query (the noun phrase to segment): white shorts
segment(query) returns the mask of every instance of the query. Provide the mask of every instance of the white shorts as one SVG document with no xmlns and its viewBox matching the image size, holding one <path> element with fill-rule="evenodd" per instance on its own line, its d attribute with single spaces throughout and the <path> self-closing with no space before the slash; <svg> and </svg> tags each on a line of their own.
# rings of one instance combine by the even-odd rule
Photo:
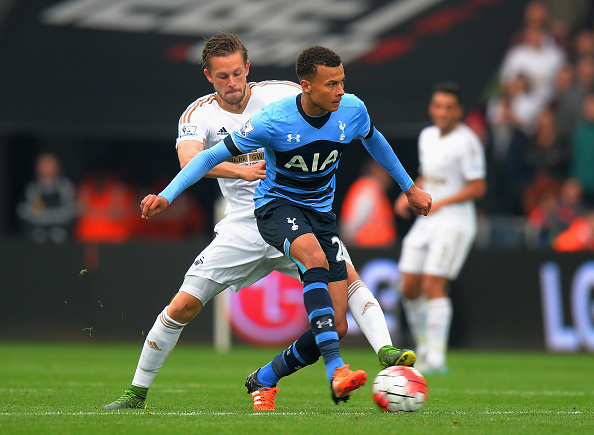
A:
<svg viewBox="0 0 594 435">
<path fill-rule="evenodd" d="M 403 240 L 402 249 L 399 262 L 399 271 L 416 274 L 434 275 L 452 280 L 457 277 L 471 249 L 476 233 L 476 228 L 462 229 L 458 226 L 448 225 L 442 221 L 436 220 L 427 220 L 420 216 L 415 222 Z"/>
<path fill-rule="evenodd" d="M 242 288 L 250 286 L 275 270 L 294 278 L 300 279 L 297 266 L 276 249 L 264 241 L 258 231 L 255 218 L 251 217 L 231 219 L 225 218 L 215 226 L 216 237 L 197 257 L 186 273 L 186 281 L 195 282 L 191 277 L 199 277 L 224 285 L 212 295 L 212 290 L 205 290 L 206 294 L 200 294 L 203 290 L 192 286 L 188 288 L 184 282 L 180 290 L 191 294 L 201 300 L 204 304 L 214 296 L 226 288 L 230 288 L 236 292 Z"/>
<path fill-rule="evenodd" d="M 204 306 L 212 298 L 227 288 L 236 292 L 255 283 L 275 270 L 301 281 L 297 266 L 283 254 L 275 248 L 264 241 L 258 231 L 255 217 L 244 217 L 232 219 L 225 218 L 215 226 L 216 237 L 197 257 L 186 273 L 184 282 L 179 290 L 198 298 Z M 343 243 L 343 256 L 346 262 L 352 265 L 352 260 Z M 204 283 L 205 279 L 213 282 Z"/>
</svg>

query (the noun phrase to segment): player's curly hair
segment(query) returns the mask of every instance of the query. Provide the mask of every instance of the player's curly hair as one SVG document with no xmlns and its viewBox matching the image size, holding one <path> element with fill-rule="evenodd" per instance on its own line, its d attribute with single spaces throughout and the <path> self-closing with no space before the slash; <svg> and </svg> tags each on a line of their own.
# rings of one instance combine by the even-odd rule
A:
<svg viewBox="0 0 594 435">
<path fill-rule="evenodd" d="M 247 50 L 237 35 L 230 31 L 227 33 L 221 33 L 214 36 L 207 40 L 202 53 L 202 59 L 203 67 L 210 71 L 211 67 L 211 59 L 215 57 L 227 57 L 238 51 L 241 53 L 244 64 L 247 64 L 248 56 Z"/>
<path fill-rule="evenodd" d="M 299 80 L 303 80 L 303 79 L 311 81 L 317 74 L 317 66 L 336 67 L 341 65 L 341 59 L 339 55 L 333 51 L 323 46 L 312 46 L 302 51 L 297 60 L 296 65 L 296 73 Z"/>
</svg>

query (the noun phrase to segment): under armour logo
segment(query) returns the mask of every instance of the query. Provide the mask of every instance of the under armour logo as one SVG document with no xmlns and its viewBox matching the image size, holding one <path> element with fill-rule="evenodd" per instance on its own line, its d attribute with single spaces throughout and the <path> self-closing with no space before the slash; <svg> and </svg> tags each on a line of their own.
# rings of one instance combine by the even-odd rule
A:
<svg viewBox="0 0 594 435">
<path fill-rule="evenodd" d="M 325 325 L 332 327 L 333 325 L 332 319 L 329 319 L 325 321 L 320 321 L 319 319 L 316 323 L 319 330 L 320 329 Z"/>
<path fill-rule="evenodd" d="M 291 218 L 287 218 L 287 222 L 292 225 L 291 229 L 294 231 L 296 231 L 299 227 L 295 222 L 296 218 L 290 219 Z"/>
<path fill-rule="evenodd" d="M 338 123 L 339 123 L 339 127 L 342 132 L 340 136 L 340 139 L 341 141 L 345 139 L 345 130 L 346 124 L 339 120 Z"/>
<path fill-rule="evenodd" d="M 300 142 L 300 135 L 298 134 L 294 137 L 293 138 L 292 134 L 288 134 L 287 137 L 287 142 L 291 142 L 293 139 L 296 142 Z"/>
</svg>

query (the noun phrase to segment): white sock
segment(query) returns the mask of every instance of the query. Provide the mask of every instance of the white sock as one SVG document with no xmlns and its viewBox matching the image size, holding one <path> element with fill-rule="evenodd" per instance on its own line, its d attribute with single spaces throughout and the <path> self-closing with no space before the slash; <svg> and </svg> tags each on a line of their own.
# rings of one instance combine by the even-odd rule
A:
<svg viewBox="0 0 594 435">
<path fill-rule="evenodd" d="M 452 304 L 449 297 L 442 297 L 428 300 L 427 305 L 427 364 L 432 368 L 438 368 L 445 367 L 446 355 L 451 321 L 453 312 Z"/>
<path fill-rule="evenodd" d="M 168 316 L 167 311 L 167 306 L 158 316 L 152 328 L 147 335 L 133 380 L 131 385 L 142 387 L 149 388 L 157 375 L 165 360 L 174 348 L 185 325 L 175 321 Z"/>
<path fill-rule="evenodd" d="M 427 323 L 427 299 L 425 295 L 422 295 L 415 299 L 402 298 L 402 302 L 411 334 L 415 342 L 415 352 L 417 356 L 417 359 L 420 363 L 425 357 L 427 346 L 427 331 L 426 327 Z"/>
<path fill-rule="evenodd" d="M 384 346 L 388 345 L 392 345 L 392 342 L 381 306 L 372 293 L 361 280 L 357 280 L 348 287 L 348 307 L 354 319 L 376 353 Z"/>
</svg>

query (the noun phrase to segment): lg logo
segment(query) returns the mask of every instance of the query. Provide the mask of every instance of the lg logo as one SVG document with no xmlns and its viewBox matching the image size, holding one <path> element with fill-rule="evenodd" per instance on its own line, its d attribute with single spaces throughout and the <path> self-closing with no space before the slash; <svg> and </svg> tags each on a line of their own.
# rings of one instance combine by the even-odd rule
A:
<svg viewBox="0 0 594 435">
<path fill-rule="evenodd" d="M 233 331 L 244 340 L 256 345 L 283 346 L 295 340 L 304 331 L 309 327 L 309 321 L 303 303 L 303 287 L 299 281 L 274 270 L 272 273 L 254 284 L 236 293 L 232 294 L 230 302 L 230 320 Z"/>
<path fill-rule="evenodd" d="M 582 264 L 575 272 L 572 281 L 570 293 L 570 314 L 573 325 L 566 325 L 564 317 L 564 305 L 562 297 L 561 276 L 559 264 L 553 262 L 549 262 L 542 265 L 540 271 L 541 290 L 544 328 L 547 349 L 554 351 L 577 351 L 583 348 L 590 351 L 594 351 L 594 304 L 592 299 L 594 286 L 594 260 Z"/>
</svg>

